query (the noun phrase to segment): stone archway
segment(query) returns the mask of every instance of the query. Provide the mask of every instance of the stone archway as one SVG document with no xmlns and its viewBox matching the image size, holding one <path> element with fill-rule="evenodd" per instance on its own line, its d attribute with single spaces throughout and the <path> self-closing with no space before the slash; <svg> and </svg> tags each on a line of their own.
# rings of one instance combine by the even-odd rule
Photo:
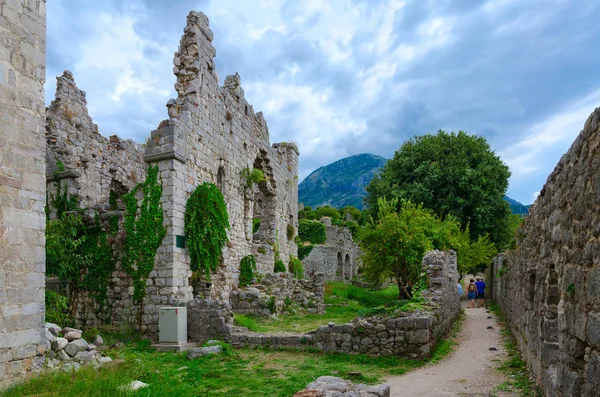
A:
<svg viewBox="0 0 600 397">
<path fill-rule="evenodd" d="M 337 263 L 336 278 L 343 280 L 344 278 L 344 266 L 343 262 L 342 253 L 339 251 L 338 250 L 337 257 Z"/>
<path fill-rule="evenodd" d="M 344 279 L 350 281 L 352 277 L 352 268 L 350 256 L 348 253 L 346 253 L 344 261 Z"/>
</svg>

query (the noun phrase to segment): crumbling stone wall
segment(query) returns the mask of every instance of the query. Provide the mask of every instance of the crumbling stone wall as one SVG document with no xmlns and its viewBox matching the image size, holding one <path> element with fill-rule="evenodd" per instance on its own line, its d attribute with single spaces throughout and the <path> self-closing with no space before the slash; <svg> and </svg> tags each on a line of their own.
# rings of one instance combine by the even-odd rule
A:
<svg viewBox="0 0 600 397">
<path fill-rule="evenodd" d="M 554 169 L 520 229 L 517 233 L 518 249 L 495 258 L 493 272 L 493 299 L 499 303 L 509 320 L 521 351 L 538 383 L 548 396 L 600 396 L 600 244 L 598 240 L 600 229 L 600 107 L 588 118 L 582 131 Z"/>
<path fill-rule="evenodd" d="M 44 336 L 44 281 L 45 259 L 44 241 L 45 219 L 45 165 L 43 159 L 45 149 L 44 128 L 45 32 L 45 0 L 16 0 L 8 2 L 0 2 L 0 390 L 32 371 L 41 368 L 46 347 Z"/>
<path fill-rule="evenodd" d="M 253 333 L 234 329 L 229 336 L 231 343 L 235 346 L 270 346 L 301 349 L 313 348 L 327 352 L 362 353 L 373 355 L 400 355 L 413 358 L 427 358 L 438 340 L 448 331 L 460 312 L 460 303 L 457 288 L 458 277 L 456 255 L 453 251 L 447 252 L 433 251 L 426 254 L 423 260 L 423 268 L 427 273 L 429 281 L 428 289 L 422 292 L 427 303 L 422 312 L 402 313 L 396 317 L 386 316 L 376 316 L 364 318 L 358 318 L 347 324 L 330 324 L 304 334 L 289 333 L 267 334 Z"/>
<path fill-rule="evenodd" d="M 302 260 L 305 270 L 308 274 L 317 273 L 323 273 L 327 281 L 345 281 L 349 282 L 358 275 L 359 258 L 361 252 L 358 246 L 353 240 L 352 235 L 349 229 L 344 227 L 333 226 L 330 218 L 324 217 L 321 221 L 326 225 L 326 242 L 321 245 L 315 245 L 307 257 Z"/>
<path fill-rule="evenodd" d="M 325 279 L 322 273 L 315 274 L 308 278 L 299 280 L 289 273 L 271 273 L 265 275 L 260 284 L 245 288 L 233 290 L 230 294 L 231 307 L 235 313 L 265 316 L 299 310 L 312 314 L 321 314 L 325 312 L 324 297 L 324 289 Z"/>
<path fill-rule="evenodd" d="M 146 174 L 146 165 L 144 161 L 144 147 L 130 140 L 123 140 L 114 135 L 109 139 L 100 134 L 87 109 L 86 93 L 78 88 L 71 72 L 65 71 L 62 76 L 57 77 L 56 97 L 49 106 L 46 114 L 47 130 L 46 134 L 47 144 L 46 159 L 48 187 L 49 194 L 56 192 L 58 180 L 67 184 L 70 194 L 77 195 L 81 208 L 95 208 L 105 212 L 109 210 L 109 195 L 112 190 L 117 198 L 131 190 L 139 181 L 144 181 Z"/>
<path fill-rule="evenodd" d="M 240 259 L 249 254 L 255 254 L 259 273 L 272 273 L 276 255 L 288 264 L 290 255 L 297 256 L 297 247 L 293 240 L 297 229 L 297 187 L 298 149 L 294 143 L 270 144 L 268 128 L 261 112 L 256 114 L 244 97 L 239 75 L 228 76 L 220 87 L 214 65 L 215 52 L 207 18 L 203 13 L 190 12 L 179 49 L 174 58 L 175 88 L 179 96 L 167 103 L 169 119 L 162 121 L 146 142 L 146 147 L 112 136 L 108 139 L 101 136 L 87 111 L 85 93 L 78 89 L 70 72 L 66 72 L 57 79 L 57 94 L 48 111 L 47 138 L 48 192 L 56 191 L 58 183 L 67 184 L 70 194 L 77 194 L 81 207 L 97 209 L 101 214 L 108 214 L 110 191 L 120 196 L 145 179 L 147 166 L 156 164 L 163 187 L 162 203 L 167 234 L 158 250 L 156 264 L 147 281 L 147 295 L 143 304 L 142 331 L 152 335 L 158 333 L 158 307 L 191 302 L 194 294 L 206 299 L 228 301 L 231 289 L 238 284 Z M 195 291 L 190 283 L 189 255 L 184 242 L 184 216 L 187 200 L 196 187 L 206 181 L 215 183 L 224 195 L 230 220 L 229 242 L 223 252 L 223 266 L 208 280 L 200 280 Z M 114 274 L 110 297 L 114 323 L 131 320 L 135 313 L 131 300 L 131 280 L 118 268 Z M 242 177 L 242 170 L 254 168 L 262 170 L 267 180 L 250 187 Z M 252 233 L 252 218 L 261 218 L 261 225 L 257 233 Z"/>
<path fill-rule="evenodd" d="M 179 49 L 174 55 L 174 72 L 177 78 L 175 86 L 178 96 L 167 103 L 169 119 L 150 135 L 145 158 L 145 162 L 158 166 L 163 183 L 163 202 L 167 234 L 159 251 L 156 268 L 151 276 L 164 279 L 163 285 L 154 284 L 157 288 L 157 294 L 148 297 L 147 323 L 155 330 L 158 318 L 157 305 L 177 301 L 191 301 L 193 292 L 188 281 L 191 275 L 188 251 L 177 244 L 177 236 L 184 236 L 184 216 L 187 199 L 199 184 L 206 181 L 213 182 L 222 190 L 227 206 L 231 227 L 228 244 L 223 253 L 223 265 L 201 292 L 205 298 L 228 300 L 231 289 L 238 284 L 240 259 L 252 253 L 257 257 L 258 270 L 262 273 L 272 272 L 276 247 L 282 260 L 287 263 L 290 255 L 297 255 L 297 245 L 287 235 L 288 224 L 297 229 L 297 182 L 298 150 L 295 144 L 285 143 L 270 145 L 267 125 L 261 113 L 255 113 L 252 107 L 245 99 L 239 75 L 227 76 L 223 86 L 219 86 L 214 61 L 216 50 L 211 44 L 213 36 L 207 17 L 203 13 L 190 12 Z M 267 180 L 248 188 L 240 173 L 246 168 L 263 170 Z M 261 226 L 258 233 L 252 234 L 252 217 L 261 217 Z"/>
</svg>

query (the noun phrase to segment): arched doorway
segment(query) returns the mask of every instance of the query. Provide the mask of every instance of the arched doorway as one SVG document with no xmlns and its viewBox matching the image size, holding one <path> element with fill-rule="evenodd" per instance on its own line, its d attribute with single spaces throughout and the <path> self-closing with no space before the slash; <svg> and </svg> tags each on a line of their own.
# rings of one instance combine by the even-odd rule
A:
<svg viewBox="0 0 600 397">
<path fill-rule="evenodd" d="M 344 270 L 345 280 L 351 281 L 352 276 L 351 261 L 348 253 L 346 253 L 344 263 Z"/>
<path fill-rule="evenodd" d="M 344 266 L 342 257 L 342 253 L 338 251 L 337 256 L 337 263 L 336 278 L 340 279 L 338 280 L 343 280 L 344 278 Z"/>
</svg>

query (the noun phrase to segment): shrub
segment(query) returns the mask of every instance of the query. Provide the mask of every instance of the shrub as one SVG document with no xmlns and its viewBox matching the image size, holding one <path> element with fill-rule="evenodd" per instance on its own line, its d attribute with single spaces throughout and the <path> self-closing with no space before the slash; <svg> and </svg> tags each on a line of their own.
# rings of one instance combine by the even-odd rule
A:
<svg viewBox="0 0 600 397">
<path fill-rule="evenodd" d="M 286 268 L 284 263 L 281 259 L 277 259 L 275 262 L 273 271 L 276 273 L 282 272 L 286 272 Z"/>
<path fill-rule="evenodd" d="M 257 232 L 259 230 L 261 223 L 261 219 L 259 218 L 253 218 L 252 221 L 252 232 L 253 234 Z"/>
<path fill-rule="evenodd" d="M 287 235 L 288 241 L 292 241 L 294 239 L 296 231 L 294 226 L 292 224 L 288 224 L 287 227 Z"/>
<path fill-rule="evenodd" d="M 298 247 L 298 256 L 300 260 L 302 260 L 308 256 L 314 247 L 312 244 L 307 245 L 299 244 Z"/>
<path fill-rule="evenodd" d="M 246 188 L 250 188 L 256 183 L 262 182 L 266 180 L 265 176 L 262 170 L 253 168 L 253 169 L 244 168 L 240 173 L 243 183 Z"/>
<path fill-rule="evenodd" d="M 240 263 L 240 269 L 239 286 L 242 287 L 246 286 L 251 285 L 254 278 L 254 271 L 256 271 L 256 261 L 254 255 L 248 255 L 243 257 Z"/>
<path fill-rule="evenodd" d="M 188 200 L 185 215 L 185 232 L 191 259 L 190 266 L 192 271 L 202 271 L 206 278 L 210 280 L 210 273 L 216 270 L 219 264 L 223 246 L 228 240 L 227 231 L 230 227 L 226 205 L 222 193 L 214 184 L 205 182 L 196 188 Z"/>
<path fill-rule="evenodd" d="M 45 302 L 46 308 L 45 317 L 45 321 L 56 324 L 62 327 L 70 326 L 75 323 L 70 318 L 68 314 L 68 301 L 66 297 L 54 291 L 46 289 L 45 294 Z"/>
<path fill-rule="evenodd" d="M 299 223 L 298 235 L 299 235 L 301 241 L 305 242 L 309 242 L 313 244 L 321 244 L 325 243 L 326 239 L 326 228 L 324 224 L 320 222 L 316 221 L 306 220 L 300 220 Z"/>
<path fill-rule="evenodd" d="M 288 268 L 290 273 L 292 273 L 296 279 L 302 279 L 304 276 L 303 264 L 302 263 L 299 259 L 293 256 L 290 256 L 290 260 Z"/>
</svg>

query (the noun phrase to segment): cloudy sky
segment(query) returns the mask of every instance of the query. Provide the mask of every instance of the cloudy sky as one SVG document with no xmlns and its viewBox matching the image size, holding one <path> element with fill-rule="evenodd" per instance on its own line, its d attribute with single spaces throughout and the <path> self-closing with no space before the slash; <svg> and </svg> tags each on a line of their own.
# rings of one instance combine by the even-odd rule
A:
<svg viewBox="0 0 600 397">
<path fill-rule="evenodd" d="M 256 111 L 262 110 L 268 122 L 272 141 L 295 141 L 300 145 L 300 179 L 320 166 L 350 155 L 368 152 L 389 158 L 411 136 L 445 130 L 463 130 L 486 137 L 492 147 L 513 170 L 508 195 L 524 203 L 531 203 L 562 154 L 568 149 L 591 111 L 600 104 L 600 1 L 580 0 L 278 0 L 49 0 L 47 4 L 47 65 L 46 102 L 53 100 L 56 76 L 66 69 L 73 71 L 78 86 L 87 92 L 89 110 L 104 136 L 115 134 L 142 142 L 166 115 L 165 103 L 175 95 L 172 62 L 189 10 L 203 11 L 210 19 L 217 51 L 216 62 L 221 83 L 227 74 L 240 73 L 246 96 Z"/>
</svg>

